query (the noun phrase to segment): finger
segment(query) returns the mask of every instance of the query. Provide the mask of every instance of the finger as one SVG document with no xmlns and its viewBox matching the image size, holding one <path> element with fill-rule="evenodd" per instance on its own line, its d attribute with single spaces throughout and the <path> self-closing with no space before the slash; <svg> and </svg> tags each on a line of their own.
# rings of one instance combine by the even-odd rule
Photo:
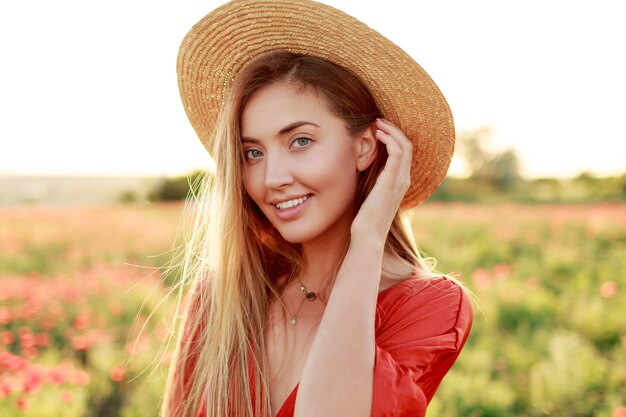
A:
<svg viewBox="0 0 626 417">
<path fill-rule="evenodd" d="M 387 149 L 388 157 L 384 168 L 379 177 L 380 181 L 385 181 L 398 186 L 402 189 L 406 187 L 408 188 L 410 169 L 411 154 L 402 149 L 394 139 L 392 136 L 377 129 L 376 134 L 377 139 L 384 143 Z"/>
<path fill-rule="evenodd" d="M 385 144 L 389 157 L 396 160 L 400 160 L 403 154 L 403 150 L 395 138 L 391 135 L 381 130 L 376 129 L 376 138 Z"/>
<path fill-rule="evenodd" d="M 383 129 L 378 129 L 384 131 L 392 136 L 392 137 L 397 138 L 399 145 L 403 148 L 405 157 L 403 160 L 404 169 L 410 171 L 413 154 L 413 144 L 411 140 L 406 136 L 402 130 L 389 121 L 385 119 L 379 118 L 377 121 L 377 126 L 379 126 Z"/>
<path fill-rule="evenodd" d="M 407 149 L 412 147 L 412 143 L 410 139 L 405 135 L 403 131 L 392 123 L 385 119 L 380 118 L 376 120 L 376 125 L 378 129 L 386 133 L 391 135 L 396 138 L 402 147 Z"/>
<path fill-rule="evenodd" d="M 403 169 L 403 172 L 411 170 L 410 168 L 412 157 L 412 144 L 410 143 L 404 146 L 401 145 L 402 142 L 395 136 L 378 129 L 377 132 L 377 138 L 386 145 L 387 149 L 389 155 L 400 159 L 400 169 Z M 406 136 L 399 130 L 399 136 L 404 137 Z"/>
</svg>

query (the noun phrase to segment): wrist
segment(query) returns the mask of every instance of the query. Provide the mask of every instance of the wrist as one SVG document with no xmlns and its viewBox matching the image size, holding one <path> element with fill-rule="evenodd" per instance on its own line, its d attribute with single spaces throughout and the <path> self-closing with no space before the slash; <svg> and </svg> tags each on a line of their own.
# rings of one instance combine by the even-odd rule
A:
<svg viewBox="0 0 626 417">
<path fill-rule="evenodd" d="M 378 254 L 382 255 L 384 249 L 386 238 L 382 238 L 370 233 L 366 234 L 356 233 L 351 233 L 350 248 L 353 249 L 357 249 L 372 252 L 373 255 Z"/>
<path fill-rule="evenodd" d="M 369 220 L 365 217 L 359 218 L 359 215 L 353 222 L 350 229 L 352 242 L 356 239 L 362 240 L 374 244 L 381 243 L 383 247 L 390 230 L 393 220 L 387 221 L 382 221 L 382 219 L 373 219 Z"/>
</svg>

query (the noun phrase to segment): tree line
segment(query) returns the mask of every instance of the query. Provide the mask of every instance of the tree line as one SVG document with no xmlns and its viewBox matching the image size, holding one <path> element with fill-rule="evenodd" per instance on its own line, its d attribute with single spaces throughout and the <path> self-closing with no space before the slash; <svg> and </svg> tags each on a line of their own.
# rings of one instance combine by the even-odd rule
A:
<svg viewBox="0 0 626 417">
<path fill-rule="evenodd" d="M 457 142 L 460 155 L 470 172 L 467 177 L 447 176 L 430 199 L 434 201 L 493 202 L 509 201 L 526 203 L 557 202 L 579 203 L 590 202 L 626 202 L 626 174 L 610 177 L 598 177 L 590 172 L 583 172 L 571 179 L 546 178 L 527 179 L 521 175 L 522 163 L 515 149 L 511 148 L 496 152 L 489 149 L 488 142 L 492 131 L 487 126 L 457 133 Z M 185 199 L 197 190 L 207 172 L 197 170 L 183 176 L 162 179 L 148 194 L 149 201 L 176 201 Z"/>
</svg>

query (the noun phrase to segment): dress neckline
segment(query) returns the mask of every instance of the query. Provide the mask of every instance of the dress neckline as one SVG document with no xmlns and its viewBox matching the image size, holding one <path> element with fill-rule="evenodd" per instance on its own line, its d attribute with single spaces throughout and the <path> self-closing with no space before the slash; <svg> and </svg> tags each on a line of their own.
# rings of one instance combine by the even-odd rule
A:
<svg viewBox="0 0 626 417">
<path fill-rule="evenodd" d="M 386 297 L 393 289 L 399 289 L 397 288 L 403 285 L 407 285 L 407 281 L 410 283 L 415 281 L 415 277 L 412 277 L 401 281 L 382 291 L 378 291 L 378 299 Z M 293 397 L 296 395 L 298 387 L 300 382 L 297 382 L 293 389 L 292 389 L 290 393 L 281 406 L 275 417 L 281 417 L 282 414 L 287 404 L 291 402 Z"/>
<path fill-rule="evenodd" d="M 286 399 L 283 403 L 275 417 L 280 417 L 283 412 L 284 409 L 291 400 L 293 396 L 295 396 L 296 393 L 299 386 L 299 381 L 292 390 Z"/>
</svg>

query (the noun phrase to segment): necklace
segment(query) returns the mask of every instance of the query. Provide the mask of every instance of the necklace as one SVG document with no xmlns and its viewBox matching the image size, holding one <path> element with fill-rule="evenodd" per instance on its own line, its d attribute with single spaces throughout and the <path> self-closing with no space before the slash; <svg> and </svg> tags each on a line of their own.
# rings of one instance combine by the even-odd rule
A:
<svg viewBox="0 0 626 417">
<path fill-rule="evenodd" d="M 297 316 L 305 300 L 312 302 L 317 299 L 317 294 L 312 291 L 308 291 L 300 279 L 298 277 L 298 281 L 300 282 L 300 290 L 304 296 L 297 310 L 294 314 L 290 316 L 289 323 L 291 326 L 295 326 L 297 322 Z"/>
</svg>

